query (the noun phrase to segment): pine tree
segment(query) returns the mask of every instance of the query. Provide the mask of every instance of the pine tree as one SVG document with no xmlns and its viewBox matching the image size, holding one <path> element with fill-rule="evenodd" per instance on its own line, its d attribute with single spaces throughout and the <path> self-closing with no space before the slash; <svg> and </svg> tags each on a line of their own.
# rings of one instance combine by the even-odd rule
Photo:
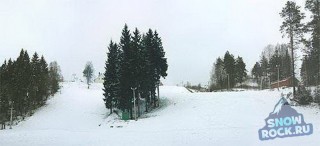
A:
<svg viewBox="0 0 320 146">
<path fill-rule="evenodd" d="M 13 84 L 12 80 L 13 70 L 13 63 L 11 59 L 8 59 L 10 60 L 4 62 L 2 66 L 0 68 L 1 72 L 0 86 L 0 114 L 3 121 L 7 121 L 9 120 L 9 116 L 7 111 L 9 110 L 9 101 L 10 101 L 13 99 L 11 98 L 13 94 L 12 93 L 14 92 L 12 87 L 14 87 Z"/>
<path fill-rule="evenodd" d="M 132 68 L 131 64 L 132 62 L 132 58 L 130 53 L 132 52 L 131 47 L 131 35 L 127 25 L 125 25 L 122 31 L 122 35 L 120 39 L 119 47 L 120 47 L 122 51 L 121 56 L 120 78 L 120 101 L 119 106 L 122 111 L 128 111 L 132 116 L 132 106 L 131 102 L 132 100 L 131 87 L 133 87 L 133 83 L 131 78 L 132 76 L 131 68 Z"/>
<path fill-rule="evenodd" d="M 228 89 L 233 88 L 235 84 L 235 60 L 233 55 L 229 53 L 229 52 L 228 50 L 225 54 L 224 59 L 224 68 L 227 74 Z"/>
<path fill-rule="evenodd" d="M 256 62 L 251 72 L 252 75 L 255 80 L 258 81 L 258 78 L 259 80 L 262 75 L 262 71 L 261 66 L 259 62 Z"/>
<path fill-rule="evenodd" d="M 120 95 L 120 78 L 119 74 L 120 68 L 120 51 L 116 43 L 114 43 L 111 40 L 108 49 L 109 51 L 107 55 L 109 57 L 108 58 L 105 65 L 104 81 L 103 86 L 104 84 L 104 90 L 103 88 L 104 94 L 104 99 L 106 107 L 106 108 L 110 109 L 110 115 L 112 112 L 114 107 L 115 108 L 116 107 L 115 102 L 116 104 L 119 99 Z"/>
<path fill-rule="evenodd" d="M 49 95 L 49 74 L 48 65 L 44 57 L 45 56 L 41 56 L 40 62 L 39 66 L 40 64 L 40 71 L 39 82 L 40 80 L 39 84 L 39 88 L 38 90 L 40 99 L 39 100 L 40 105 L 43 105 L 47 99 Z"/>
<path fill-rule="evenodd" d="M 220 89 L 227 88 L 227 74 L 224 68 L 224 63 L 223 61 L 219 56 L 214 64 L 214 67 L 212 77 L 212 83 L 215 84 L 211 86 L 217 86 L 212 90 L 216 89 Z"/>
<path fill-rule="evenodd" d="M 6 85 L 5 91 L 6 95 L 6 98 L 8 98 L 8 101 L 14 102 L 18 100 L 17 99 L 15 95 L 18 95 L 16 94 L 17 88 L 17 87 L 15 83 L 18 80 L 15 80 L 16 76 L 15 68 L 14 63 L 11 58 L 8 61 L 4 77 Z M 17 104 L 13 104 L 15 109 L 17 108 Z"/>
<path fill-rule="evenodd" d="M 161 39 L 156 31 L 149 29 L 147 33 L 141 36 L 140 31 L 136 28 L 132 35 L 126 24 L 122 30 L 122 34 L 119 45 L 117 45 L 111 41 L 108 48 L 109 49 L 108 60 L 106 61 L 104 85 L 104 99 L 106 107 L 112 112 L 112 108 L 118 108 L 124 112 L 128 111 L 133 119 L 133 100 L 138 106 L 138 116 L 140 113 L 139 98 L 144 98 L 146 102 L 146 112 L 153 104 L 153 107 L 157 106 L 156 89 L 159 86 L 161 77 L 166 77 L 168 67 L 163 48 Z M 133 98 L 133 89 L 135 89 L 135 98 Z"/>
<path fill-rule="evenodd" d="M 167 63 L 167 58 L 165 58 L 165 53 L 163 48 L 162 41 L 157 32 L 157 31 L 154 32 L 154 36 L 153 43 L 155 51 L 154 56 L 154 58 L 153 56 L 155 63 L 154 61 L 155 69 L 155 85 L 157 88 L 159 93 L 159 89 L 160 79 L 161 77 L 165 78 L 167 75 L 168 64 Z M 157 101 L 158 105 L 156 106 L 159 106 L 159 102 L 158 99 L 154 99 L 154 103 L 155 102 Z"/>
<path fill-rule="evenodd" d="M 290 39 L 290 44 L 292 64 L 291 67 L 292 67 L 293 93 L 294 96 L 296 91 L 295 86 L 295 76 L 294 49 L 294 45 L 298 43 L 301 39 L 303 32 L 303 28 L 302 30 L 303 25 L 301 22 L 301 20 L 305 17 L 303 13 L 300 12 L 300 7 L 295 4 L 297 3 L 290 1 L 288 1 L 280 14 L 280 15 L 284 20 L 280 28 L 280 31 L 286 36 Z"/>
<path fill-rule="evenodd" d="M 0 118 L 3 117 L 3 113 L 7 119 L 4 120 L 8 120 L 8 116 L 7 112 L 11 106 L 13 107 L 16 112 L 12 117 L 22 116 L 23 118 L 35 109 L 40 106 L 44 103 L 46 98 L 44 99 L 45 95 L 48 96 L 49 90 L 48 85 L 52 83 L 48 79 L 49 75 L 47 65 L 45 61 L 43 55 L 40 60 L 37 53 L 34 53 L 30 63 L 30 59 L 28 53 L 22 49 L 19 56 L 15 61 L 10 59 L 3 64 L 0 68 Z M 54 67 L 58 70 L 58 67 Z"/>
<path fill-rule="evenodd" d="M 305 31 L 310 32 L 311 32 L 311 36 L 310 40 L 307 41 L 307 46 L 308 46 L 310 50 L 315 50 L 319 51 L 320 49 L 320 1 L 318 0 L 306 0 L 305 8 L 311 12 L 311 21 L 307 23 L 305 27 Z"/>
<path fill-rule="evenodd" d="M 30 102 L 26 105 L 28 105 L 28 111 L 36 109 L 36 108 L 38 104 L 41 99 L 41 95 L 39 95 L 39 88 L 41 72 L 40 63 L 39 57 L 37 53 L 34 53 L 34 54 L 31 60 L 31 76 L 30 85 L 28 91 L 29 89 L 29 98 L 31 98 L 27 101 Z M 29 107 L 30 106 L 32 107 Z"/>
<path fill-rule="evenodd" d="M 310 13 L 311 11 L 311 17 L 310 15 L 311 20 L 305 25 L 304 29 L 306 33 L 310 35 L 310 38 L 303 41 L 307 48 L 306 53 L 307 59 L 304 60 L 305 67 L 304 68 L 304 69 L 300 71 L 307 77 L 304 78 L 308 80 L 305 81 L 308 82 L 308 85 L 319 85 L 320 81 L 320 73 L 319 75 L 320 67 L 319 63 L 320 59 L 320 8 L 320 1 L 318 0 L 306 0 L 305 7 Z"/>
<path fill-rule="evenodd" d="M 143 91 L 142 94 L 144 99 L 145 98 L 146 100 L 146 111 L 148 111 L 148 107 L 151 105 L 154 94 L 155 93 L 151 91 L 155 91 L 154 75 L 155 73 L 154 63 L 153 52 L 153 41 L 154 35 L 153 37 L 153 32 L 150 28 L 149 31 L 143 36 L 142 41 L 142 54 L 144 62 L 143 63 L 143 67 L 144 65 L 142 72 L 144 72 L 144 77 L 145 77 L 142 81 L 142 87 L 141 87 Z"/>
<path fill-rule="evenodd" d="M 281 56 L 279 54 L 277 49 L 274 54 L 271 58 L 269 62 L 270 72 L 270 76 L 271 82 L 278 81 L 278 69 L 279 69 L 279 74 L 280 74 L 280 72 L 282 72 L 281 68 L 282 68 L 281 60 Z M 280 79 L 280 75 L 279 76 L 279 80 Z"/>
<path fill-rule="evenodd" d="M 13 92 L 13 98 L 15 109 L 17 110 L 18 114 L 23 116 L 26 115 L 28 107 L 28 105 L 27 101 L 29 101 L 29 92 L 31 77 L 31 72 L 30 59 L 28 53 L 22 49 L 19 56 L 13 65 L 14 67 L 14 75 L 13 82 L 15 87 Z"/>
<path fill-rule="evenodd" d="M 6 112 L 8 109 L 7 103 L 8 105 L 7 99 L 6 90 L 5 92 L 7 85 L 5 81 L 6 75 L 5 77 L 6 73 L 6 70 L 7 66 L 6 59 L 2 65 L 1 64 L 0 71 L 0 119 L 1 121 L 5 121 L 6 116 Z"/>
<path fill-rule="evenodd" d="M 281 75 L 282 73 L 281 78 L 282 79 L 283 79 L 287 78 L 291 76 L 291 70 L 292 72 L 291 66 L 292 62 L 291 62 L 292 60 L 290 55 L 289 54 L 288 48 L 287 50 L 286 48 L 285 54 L 282 59 L 282 68 Z"/>
<path fill-rule="evenodd" d="M 247 76 L 246 64 L 243 61 L 242 57 L 237 56 L 239 57 L 236 60 L 235 64 L 236 78 L 236 82 L 242 84 L 245 80 L 245 79 Z"/>
<path fill-rule="evenodd" d="M 141 94 L 141 80 L 143 80 L 144 76 L 142 76 L 141 71 L 143 69 L 142 62 L 143 62 L 141 54 L 141 35 L 137 27 L 133 33 L 131 44 L 133 58 L 135 58 L 132 61 L 132 72 L 133 88 L 135 88 L 138 90 L 135 90 L 135 95 L 136 97 L 132 100 L 135 100 L 137 106 L 138 112 L 138 116 L 140 116 L 140 98 L 137 97 Z"/>
</svg>

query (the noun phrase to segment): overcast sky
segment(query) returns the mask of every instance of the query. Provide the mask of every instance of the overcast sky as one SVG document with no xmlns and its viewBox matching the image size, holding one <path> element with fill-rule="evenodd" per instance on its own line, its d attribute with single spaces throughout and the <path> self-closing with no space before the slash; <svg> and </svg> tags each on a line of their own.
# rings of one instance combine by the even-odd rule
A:
<svg viewBox="0 0 320 146">
<path fill-rule="evenodd" d="M 228 50 L 236 56 L 242 56 L 247 65 L 247 70 L 250 71 L 253 65 L 259 58 L 261 52 L 266 45 L 285 42 L 279 30 L 282 21 L 279 14 L 286 1 L 282 0 L 160 0 L 56 0 L 49 1 L 40 0 L 0 0 L 0 61 L 10 58 L 16 58 L 22 47 L 32 54 L 36 51 L 40 54 L 44 55 L 48 62 L 56 60 L 60 65 L 65 79 L 70 79 L 74 72 L 80 77 L 86 61 L 92 61 L 96 72 L 104 72 L 104 64 L 107 57 L 107 46 L 111 39 L 118 42 L 125 22 L 132 31 L 136 27 L 145 33 L 148 28 L 156 29 L 162 38 L 163 44 L 169 63 L 168 76 L 164 83 L 173 84 L 189 81 L 194 84 L 200 83 L 204 84 L 209 81 L 209 74 L 213 63 L 217 57 L 222 56 Z M 303 3 L 298 1 L 299 5 Z"/>
</svg>

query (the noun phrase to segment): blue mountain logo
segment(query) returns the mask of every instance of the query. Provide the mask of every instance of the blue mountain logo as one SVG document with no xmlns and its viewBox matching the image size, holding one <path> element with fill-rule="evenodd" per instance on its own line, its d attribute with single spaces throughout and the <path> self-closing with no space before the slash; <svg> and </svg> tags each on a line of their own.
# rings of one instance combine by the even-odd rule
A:
<svg viewBox="0 0 320 146">
<path fill-rule="evenodd" d="M 261 129 L 258 130 L 260 140 L 268 140 L 278 138 L 276 137 L 281 138 L 299 136 L 309 135 L 313 133 L 313 125 L 311 124 L 307 124 L 304 120 L 304 119 L 303 115 L 299 113 L 289 105 L 286 99 L 282 97 L 275 106 L 274 109 L 265 120 L 266 125 Z"/>
</svg>

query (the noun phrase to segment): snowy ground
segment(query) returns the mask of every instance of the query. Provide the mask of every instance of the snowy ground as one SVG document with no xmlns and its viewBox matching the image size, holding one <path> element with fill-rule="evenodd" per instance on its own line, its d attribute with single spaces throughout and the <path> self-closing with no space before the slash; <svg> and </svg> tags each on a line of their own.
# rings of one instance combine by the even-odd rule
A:
<svg viewBox="0 0 320 146">
<path fill-rule="evenodd" d="M 102 84 L 95 84 L 88 90 L 85 85 L 78 83 L 65 83 L 61 93 L 48 101 L 48 105 L 40 109 L 31 117 L 22 122 L 11 130 L 0 130 L 0 146 L 31 145 L 51 145 L 55 146 L 66 145 L 142 145 L 218 145 L 243 145 L 247 146 L 268 145 L 319 145 L 320 141 L 320 110 L 316 107 L 294 107 L 298 112 L 303 114 L 306 122 L 313 124 L 314 132 L 312 135 L 308 136 L 285 138 L 266 141 L 260 141 L 258 135 L 258 130 L 265 125 L 264 120 L 273 109 L 280 96 L 281 92 L 268 90 L 262 91 L 227 92 L 201 93 L 191 93 L 182 87 L 170 86 L 164 86 L 160 88 L 163 107 L 155 110 L 137 121 L 125 121 L 115 120 L 113 116 L 106 118 L 107 109 L 105 109 L 102 99 Z"/>
</svg>

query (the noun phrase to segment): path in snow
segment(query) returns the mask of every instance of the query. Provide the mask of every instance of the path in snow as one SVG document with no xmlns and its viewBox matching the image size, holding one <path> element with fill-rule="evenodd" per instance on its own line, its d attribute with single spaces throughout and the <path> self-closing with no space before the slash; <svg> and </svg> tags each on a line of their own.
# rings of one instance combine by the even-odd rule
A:
<svg viewBox="0 0 320 146">
<path fill-rule="evenodd" d="M 319 145 L 320 141 L 320 118 L 318 109 L 312 108 L 295 107 L 299 113 L 304 114 L 306 122 L 314 124 L 314 135 L 306 136 L 271 140 L 269 141 L 259 141 L 258 134 L 258 130 L 264 126 L 264 120 L 273 109 L 279 98 L 280 92 L 276 91 L 257 91 L 206 93 L 190 93 L 184 87 L 168 86 L 164 86 L 160 88 L 162 99 L 167 106 L 153 111 L 146 116 L 149 118 L 143 118 L 136 121 L 127 121 L 129 122 L 117 121 L 108 123 L 104 120 L 105 115 L 108 111 L 104 106 L 102 99 L 102 95 L 101 84 L 94 84 L 90 90 L 86 89 L 86 86 L 78 83 L 65 83 L 61 95 L 57 95 L 49 101 L 47 106 L 42 108 L 31 117 L 17 126 L 12 130 L 6 130 L 0 131 L 0 145 L 91 145 L 244 145 L 248 146 L 265 145 Z M 121 126 L 124 128 L 110 128 L 111 125 L 116 126 Z"/>
<path fill-rule="evenodd" d="M 24 122 L 18 125 L 15 129 L 20 130 L 20 129 L 41 130 L 59 130 L 80 131 L 92 129 L 97 127 L 97 125 L 101 123 L 106 111 L 101 97 L 102 91 L 102 86 L 95 84 L 89 90 L 85 85 L 77 83 L 65 83 L 60 95 L 59 93 L 53 98 L 48 101 L 48 105 L 44 107 L 40 110 L 34 114 L 34 116 L 30 117 Z"/>
</svg>

